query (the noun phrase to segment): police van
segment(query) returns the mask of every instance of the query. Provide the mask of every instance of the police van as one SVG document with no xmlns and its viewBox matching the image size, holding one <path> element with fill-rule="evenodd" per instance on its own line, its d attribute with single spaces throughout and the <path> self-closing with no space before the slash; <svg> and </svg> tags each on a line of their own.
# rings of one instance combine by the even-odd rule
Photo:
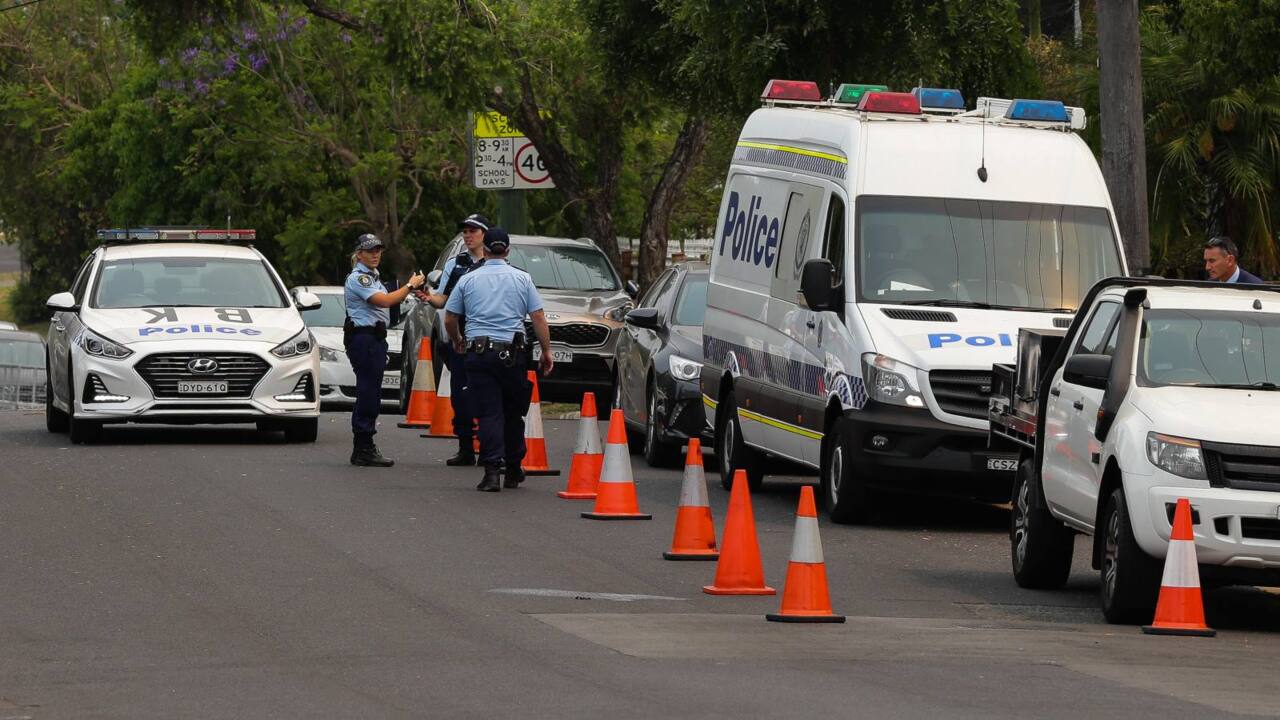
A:
<svg viewBox="0 0 1280 720">
<path fill-rule="evenodd" d="M 319 418 L 317 345 L 298 311 L 320 308 L 320 300 L 307 291 L 291 296 L 264 256 L 247 244 L 255 238 L 254 230 L 206 230 L 187 228 L 145 228 L 98 231 L 99 247 L 83 262 L 69 291 L 51 295 L 46 304 L 53 313 L 48 333 L 47 358 L 46 422 L 49 432 L 68 432 L 73 443 L 94 442 L 106 423 L 143 422 L 172 423 L 254 423 L 262 431 L 282 431 L 291 442 L 314 442 Z"/>
<path fill-rule="evenodd" d="M 862 522 L 883 490 L 918 490 L 1007 501 L 1017 463 L 1014 456 L 988 450 L 987 417 L 993 364 L 1012 361 L 1019 328 L 1067 327 L 1082 296 L 1097 280 L 1127 272 L 1110 199 L 1094 155 L 1074 131 L 1085 127 L 1084 112 L 1058 102 L 980 98 L 972 111 L 956 90 L 918 88 L 909 93 L 890 92 L 883 86 L 844 84 L 825 101 L 815 83 L 772 80 L 740 133 L 719 211 L 704 326 L 703 400 L 714 427 L 719 469 L 726 488 L 738 468 L 758 487 L 769 459 L 778 457 L 818 471 L 824 505 L 835 522 Z"/>
</svg>

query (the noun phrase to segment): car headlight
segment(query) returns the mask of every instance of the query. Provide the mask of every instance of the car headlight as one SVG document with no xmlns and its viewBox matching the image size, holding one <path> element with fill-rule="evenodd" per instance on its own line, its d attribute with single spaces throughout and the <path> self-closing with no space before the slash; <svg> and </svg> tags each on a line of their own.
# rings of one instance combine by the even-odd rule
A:
<svg viewBox="0 0 1280 720">
<path fill-rule="evenodd" d="M 873 353 L 865 353 L 862 358 L 863 362 L 863 375 L 869 397 L 873 400 L 884 403 L 914 408 L 924 408 L 925 404 L 916 381 L 918 372 L 916 368 L 887 356 Z"/>
<path fill-rule="evenodd" d="M 98 335 L 85 328 L 78 338 L 78 343 L 85 352 L 92 356 L 115 360 L 120 360 L 128 357 L 133 354 L 133 351 Z"/>
<path fill-rule="evenodd" d="M 627 313 L 634 309 L 633 303 L 629 301 L 617 307 L 606 310 L 602 315 L 606 318 L 618 322 L 623 322 Z"/>
<path fill-rule="evenodd" d="M 1147 436 L 1147 455 L 1152 464 L 1172 474 L 1191 479 L 1208 480 L 1200 441 L 1150 432 Z"/>
<path fill-rule="evenodd" d="M 280 358 L 289 358 L 309 354 L 314 346 L 314 339 L 311 333 L 308 329 L 304 329 L 288 340 L 271 350 L 272 354 Z"/>
<path fill-rule="evenodd" d="M 345 354 L 343 351 L 323 346 L 319 346 L 320 360 L 327 363 L 337 363 L 346 362 Z"/>
<path fill-rule="evenodd" d="M 701 372 L 702 364 L 673 354 L 669 358 L 669 365 L 672 376 L 681 380 L 692 380 L 698 378 Z"/>
</svg>

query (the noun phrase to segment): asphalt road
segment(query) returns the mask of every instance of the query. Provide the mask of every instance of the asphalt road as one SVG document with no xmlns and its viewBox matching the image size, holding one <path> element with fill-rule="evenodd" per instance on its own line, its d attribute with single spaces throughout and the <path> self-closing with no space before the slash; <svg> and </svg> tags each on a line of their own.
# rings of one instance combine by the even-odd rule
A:
<svg viewBox="0 0 1280 720">
<path fill-rule="evenodd" d="M 0 718 L 358 717 L 362 718 L 947 717 L 1213 717 L 1273 715 L 1280 709 L 1280 597 L 1252 588 L 1208 592 L 1209 621 L 1221 631 L 1215 639 L 1149 637 L 1132 628 L 1104 625 L 1096 608 L 1097 579 L 1078 551 L 1076 574 L 1063 592 L 1020 591 L 1010 578 L 1002 508 L 910 498 L 869 528 L 821 525 L 832 599 L 845 625 L 782 625 L 762 619 L 777 608 L 778 597 L 710 597 L 700 590 L 714 575 L 714 564 L 664 562 L 681 481 L 679 471 L 652 471 L 632 457 L 642 508 L 655 516 L 650 522 L 594 522 L 577 517 L 587 504 L 556 499 L 565 478 L 532 478 L 521 489 L 488 495 L 473 491 L 478 472 L 443 467 L 452 446 L 385 423 L 379 444 L 400 462 L 391 470 L 351 468 L 345 414 L 326 414 L 316 446 L 293 446 L 243 430 L 132 427 L 111 431 L 99 447 L 68 447 L 65 437 L 46 434 L 39 414 L 0 414 Z M 766 576 L 780 591 L 788 556 L 798 484 L 795 480 L 770 483 L 753 498 Z M 546 421 L 553 464 L 567 469 L 574 421 Z M 710 495 L 719 528 L 728 496 L 713 480 Z"/>
</svg>

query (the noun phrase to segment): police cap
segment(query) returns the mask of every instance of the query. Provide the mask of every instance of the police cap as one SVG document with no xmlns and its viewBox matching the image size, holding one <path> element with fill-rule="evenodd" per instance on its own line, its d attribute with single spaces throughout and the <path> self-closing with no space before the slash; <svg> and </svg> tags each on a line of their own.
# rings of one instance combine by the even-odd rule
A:
<svg viewBox="0 0 1280 720">
<path fill-rule="evenodd" d="M 488 219 L 484 216 L 480 214 L 472 214 L 457 224 L 459 231 L 469 227 L 478 229 L 482 231 L 488 231 L 491 225 Z"/>
<path fill-rule="evenodd" d="M 499 227 L 496 227 L 486 230 L 483 243 L 486 249 L 492 252 L 500 254 L 506 252 L 510 245 L 510 239 L 506 230 Z"/>
<path fill-rule="evenodd" d="M 385 247 L 381 240 L 375 234 L 367 233 L 358 237 L 355 246 L 355 251 L 367 251 L 376 249 L 380 249 Z"/>
</svg>

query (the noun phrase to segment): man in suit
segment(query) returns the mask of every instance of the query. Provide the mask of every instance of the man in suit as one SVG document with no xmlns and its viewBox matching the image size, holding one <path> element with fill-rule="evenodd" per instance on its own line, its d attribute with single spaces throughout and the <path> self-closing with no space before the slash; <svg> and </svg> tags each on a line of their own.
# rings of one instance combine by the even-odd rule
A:
<svg viewBox="0 0 1280 720">
<path fill-rule="evenodd" d="M 1209 280 L 1230 283 L 1238 283 L 1259 284 L 1263 282 L 1260 278 L 1239 267 L 1237 260 L 1238 256 L 1238 249 L 1234 242 L 1226 236 L 1215 236 L 1207 242 L 1204 251 L 1205 270 Z"/>
</svg>

